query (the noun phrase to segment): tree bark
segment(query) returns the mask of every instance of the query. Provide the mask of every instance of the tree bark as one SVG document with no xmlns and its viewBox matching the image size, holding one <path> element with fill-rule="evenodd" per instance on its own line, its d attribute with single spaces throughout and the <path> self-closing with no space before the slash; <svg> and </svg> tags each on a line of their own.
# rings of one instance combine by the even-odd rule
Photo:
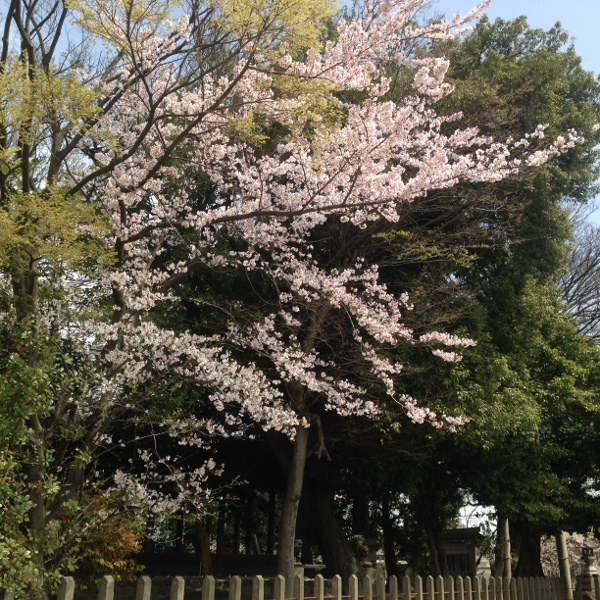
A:
<svg viewBox="0 0 600 600">
<path fill-rule="evenodd" d="M 210 548 L 210 536 L 208 532 L 207 524 L 205 519 L 198 518 L 196 521 L 196 532 L 199 541 L 201 561 L 201 572 L 203 576 L 213 575 L 214 573 Z"/>
<path fill-rule="evenodd" d="M 291 586 L 294 572 L 294 547 L 297 516 L 303 485 L 304 473 L 306 464 L 309 433 L 309 429 L 298 425 L 296 432 L 286 492 L 282 508 L 282 518 L 278 550 L 277 573 L 286 577 L 286 587 Z"/>
<path fill-rule="evenodd" d="M 311 498 L 311 505 L 314 517 L 314 529 L 323 558 L 328 570 L 331 575 L 335 574 L 340 575 L 344 586 L 346 586 L 350 576 L 358 574 L 359 566 L 351 545 L 334 511 L 334 490 L 331 484 L 331 478 L 327 472 L 312 480 L 310 488 Z"/>
<path fill-rule="evenodd" d="M 520 544 L 519 553 L 519 560 L 514 575 L 516 577 L 543 577 L 544 575 L 541 563 L 541 535 L 539 530 L 533 523 L 526 521 L 518 521 L 516 525 L 519 531 Z"/>
<path fill-rule="evenodd" d="M 431 564 L 434 571 L 434 574 L 436 577 L 443 576 L 442 567 L 440 563 L 438 549 L 438 545 L 436 541 L 434 533 L 432 529 L 427 529 L 427 538 L 430 552 Z"/>
</svg>

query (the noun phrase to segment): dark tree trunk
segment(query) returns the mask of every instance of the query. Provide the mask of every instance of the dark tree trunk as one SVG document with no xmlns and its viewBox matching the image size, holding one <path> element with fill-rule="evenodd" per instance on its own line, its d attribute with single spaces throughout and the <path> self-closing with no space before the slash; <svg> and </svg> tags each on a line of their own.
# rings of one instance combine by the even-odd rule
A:
<svg viewBox="0 0 600 600">
<path fill-rule="evenodd" d="M 299 505 L 302 492 L 307 453 L 309 434 L 309 428 L 297 426 L 287 487 L 282 509 L 282 516 L 278 550 L 277 572 L 285 577 L 287 585 L 291 587 L 294 571 L 294 548 L 296 525 Z"/>
<path fill-rule="evenodd" d="M 226 508 L 222 501 L 219 508 L 219 512 L 217 526 L 217 542 L 216 553 L 220 555 L 225 553 L 225 530 Z"/>
<path fill-rule="evenodd" d="M 269 492 L 268 519 L 267 546 L 267 554 L 272 555 L 275 549 L 275 524 L 276 502 L 276 497 L 274 492 Z"/>
<path fill-rule="evenodd" d="M 514 573 L 515 577 L 543 577 L 544 573 L 541 564 L 541 534 L 539 528 L 533 524 L 527 521 L 517 521 L 516 526 L 519 533 L 519 558 L 517 566 Z"/>
<path fill-rule="evenodd" d="M 234 523 L 233 546 L 233 554 L 240 554 L 241 536 L 241 518 L 240 509 L 236 507 L 234 514 Z M 246 554 L 248 551 L 246 548 Z"/>
<path fill-rule="evenodd" d="M 363 491 L 359 491 L 354 495 L 353 502 L 353 509 L 352 513 L 353 521 L 352 525 L 354 535 L 363 535 L 366 539 L 370 537 L 370 525 L 369 502 L 367 494 Z"/>
<path fill-rule="evenodd" d="M 252 546 L 254 529 L 253 518 L 253 494 L 251 488 L 246 491 L 245 497 L 246 501 L 244 509 L 244 520 L 243 525 L 245 534 L 244 538 L 245 552 L 247 554 L 252 554 L 253 550 Z"/>
<path fill-rule="evenodd" d="M 341 576 L 342 582 L 346 585 L 350 576 L 358 574 L 358 565 L 355 554 L 349 541 L 339 522 L 334 510 L 334 490 L 331 484 L 331 477 L 326 473 L 312 479 L 309 491 L 312 511 L 314 531 L 325 563 L 330 574 L 337 574 Z"/>
<path fill-rule="evenodd" d="M 448 569 L 441 545 L 441 540 L 438 532 L 430 528 L 428 528 L 426 532 L 429 549 L 430 552 L 431 566 L 436 577 L 442 576 L 446 577 L 448 574 Z"/>
<path fill-rule="evenodd" d="M 302 551 L 301 560 L 303 564 L 312 564 L 314 559 L 313 558 L 312 549 L 313 541 L 310 528 L 306 528 L 306 530 L 302 538 Z"/>
<path fill-rule="evenodd" d="M 394 531 L 393 522 L 390 515 L 390 511 L 388 497 L 384 496 L 382 503 L 382 521 L 383 539 L 385 562 L 388 577 L 393 576 L 398 577 L 397 559 L 396 556 L 394 540 Z"/>
<path fill-rule="evenodd" d="M 201 559 L 201 572 L 203 576 L 213 575 L 214 573 L 210 548 L 210 537 L 206 520 L 199 518 L 196 521 L 196 535 L 198 540 Z"/>
</svg>

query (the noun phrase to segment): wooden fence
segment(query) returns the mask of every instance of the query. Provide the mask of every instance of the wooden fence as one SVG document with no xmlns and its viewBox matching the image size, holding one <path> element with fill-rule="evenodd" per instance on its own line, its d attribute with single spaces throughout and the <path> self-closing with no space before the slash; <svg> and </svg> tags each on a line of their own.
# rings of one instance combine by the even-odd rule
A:
<svg viewBox="0 0 600 600">
<path fill-rule="evenodd" d="M 341 576 L 336 576 L 328 580 L 318 574 L 313 580 L 295 576 L 286 593 L 285 579 L 281 576 L 267 579 L 259 575 L 252 578 L 232 577 L 227 580 L 217 580 L 210 576 L 204 577 L 201 583 L 201 600 L 428 600 L 565 600 L 567 595 L 560 578 L 480 578 L 461 577 L 437 578 L 405 577 L 399 581 L 395 576 L 386 581 L 383 576 L 365 577 L 361 581 L 355 576 L 349 577 L 348 586 L 343 586 Z M 99 581 L 97 599 L 102 600 L 119 600 L 112 577 L 106 576 Z M 144 576 L 137 581 L 135 600 L 151 600 L 152 582 L 150 577 Z M 186 582 L 183 577 L 173 577 L 170 587 L 170 600 L 186 600 L 185 590 Z M 71 577 L 64 577 L 56 600 L 73 600 L 75 596 L 75 580 Z M 0 591 L 0 600 L 13 600 L 13 594 Z M 599 579 L 595 577 L 595 597 L 600 599 Z"/>
</svg>

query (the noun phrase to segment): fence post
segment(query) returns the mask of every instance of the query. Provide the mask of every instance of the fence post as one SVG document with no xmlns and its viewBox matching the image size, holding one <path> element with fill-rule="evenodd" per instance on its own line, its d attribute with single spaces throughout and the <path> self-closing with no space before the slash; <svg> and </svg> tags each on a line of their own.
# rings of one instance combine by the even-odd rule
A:
<svg viewBox="0 0 600 600">
<path fill-rule="evenodd" d="M 241 578 L 238 576 L 232 576 L 229 580 L 229 597 L 228 595 L 229 600 L 241 600 Z"/>
<path fill-rule="evenodd" d="M 411 581 L 410 577 L 407 575 L 402 578 L 402 592 L 403 596 L 402 600 L 412 600 L 411 595 L 412 597 L 412 588 Z"/>
<path fill-rule="evenodd" d="M 373 600 L 373 588 L 371 576 L 366 575 L 363 580 L 363 594 L 364 600 Z"/>
<path fill-rule="evenodd" d="M 428 576 L 426 579 L 426 584 L 425 588 L 426 592 L 427 600 L 435 600 L 435 587 L 434 580 L 432 576 Z"/>
<path fill-rule="evenodd" d="M 415 600 L 424 600 L 423 595 L 423 581 L 421 576 L 416 576 L 415 581 Z M 408 584 L 408 589 L 410 593 L 410 578 Z M 412 600 L 410 594 L 407 600 Z"/>
<path fill-rule="evenodd" d="M 184 600 L 185 588 L 185 582 L 184 578 L 180 576 L 177 576 L 172 579 L 170 593 L 170 600 Z"/>
<path fill-rule="evenodd" d="M 149 576 L 141 576 L 138 580 L 136 590 L 136 600 L 151 600 L 151 580 Z"/>
<path fill-rule="evenodd" d="M 277 575 L 274 580 L 274 600 L 285 600 L 285 578 L 281 575 Z"/>
<path fill-rule="evenodd" d="M 510 582 L 512 579 L 512 577 L 504 577 L 502 583 L 503 596 L 504 600 L 511 600 L 510 591 Z"/>
<path fill-rule="evenodd" d="M 73 600 L 75 588 L 75 582 L 73 577 L 63 577 L 58 591 L 57 600 Z M 10 600 L 5 593 L 4 600 Z"/>
<path fill-rule="evenodd" d="M 517 586 L 516 581 L 514 577 L 512 577 L 511 576 L 509 585 L 510 589 L 510 600 L 522 600 L 518 597 L 517 590 Z"/>
<path fill-rule="evenodd" d="M 500 576 L 493 578 L 493 589 L 494 591 L 492 600 L 503 600 L 502 579 Z"/>
<path fill-rule="evenodd" d="M 104 575 L 100 580 L 98 586 L 98 600 L 114 600 L 114 578 L 108 575 Z"/>
<path fill-rule="evenodd" d="M 202 600 L 215 600 L 215 591 L 216 585 L 214 576 L 208 576 L 204 577 L 202 581 Z"/>
<path fill-rule="evenodd" d="M 466 600 L 473 600 L 474 597 L 473 592 L 473 582 L 471 577 L 470 576 L 466 576 L 464 580 L 465 596 Z"/>
<path fill-rule="evenodd" d="M 438 576 L 435 581 L 435 591 L 438 595 L 438 600 L 445 600 L 445 596 L 444 579 L 442 576 Z M 452 600 L 454 599 L 449 599 Z"/>
<path fill-rule="evenodd" d="M 317 574 L 314 579 L 313 588 L 313 595 L 315 598 L 315 600 L 323 600 L 325 595 L 325 580 L 322 574 Z M 357 600 L 356 598 L 352 600 Z"/>
<path fill-rule="evenodd" d="M 256 575 L 252 581 L 252 600 L 264 600 L 264 578 L 260 575 Z"/>
<path fill-rule="evenodd" d="M 293 583 L 292 587 L 293 593 L 293 597 L 297 600 L 304 600 L 304 577 L 298 574 L 293 577 Z"/>
<path fill-rule="evenodd" d="M 481 585 L 481 581 L 479 577 L 474 577 L 476 578 L 472 581 L 473 593 L 471 600 L 482 600 Z"/>
<path fill-rule="evenodd" d="M 14 600 L 14 592 L 12 592 L 0 590 L 0 600 Z"/>
<path fill-rule="evenodd" d="M 513 578 L 516 583 L 516 597 L 515 595 L 516 600 L 527 600 L 526 595 L 523 584 L 523 579 L 519 577 L 520 578 Z"/>
<path fill-rule="evenodd" d="M 463 576 L 457 576 L 456 579 L 456 595 L 458 599 L 459 600 L 465 600 L 465 596 L 464 581 L 462 577 Z"/>
<path fill-rule="evenodd" d="M 452 576 L 448 576 L 448 577 L 444 579 L 444 594 L 443 598 L 448 598 L 448 600 L 455 600 L 455 581 Z"/>
<path fill-rule="evenodd" d="M 550 581 L 551 600 L 562 600 L 557 593 L 559 589 L 557 586 L 557 579 L 556 577 L 552 577 Z M 565 599 L 567 596 L 566 585 L 565 588 Z"/>
<path fill-rule="evenodd" d="M 496 577 L 491 577 L 488 581 L 488 596 L 489 600 L 498 600 L 496 588 L 496 581 L 497 583 Z"/>
<path fill-rule="evenodd" d="M 395 575 L 391 575 L 389 579 L 388 584 L 389 600 L 398 600 L 398 579 Z"/>
<path fill-rule="evenodd" d="M 375 579 L 375 596 L 380 600 L 386 600 L 386 588 L 384 576 L 382 574 L 378 574 Z"/>
<path fill-rule="evenodd" d="M 349 592 L 350 600 L 358 600 L 359 594 L 359 583 L 357 575 L 351 575 L 349 578 Z M 317 597 L 316 600 L 323 600 L 323 597 Z"/>
<path fill-rule="evenodd" d="M 559 577 L 554 579 L 554 600 L 574 600 L 573 594 L 572 581 L 568 591 L 566 583 Z"/>
<path fill-rule="evenodd" d="M 332 592 L 333 600 L 342 600 L 342 580 L 339 575 L 335 575 L 332 579 Z"/>
<path fill-rule="evenodd" d="M 540 600 L 535 584 L 535 578 L 529 576 L 528 581 L 530 596 L 530 600 Z"/>
</svg>

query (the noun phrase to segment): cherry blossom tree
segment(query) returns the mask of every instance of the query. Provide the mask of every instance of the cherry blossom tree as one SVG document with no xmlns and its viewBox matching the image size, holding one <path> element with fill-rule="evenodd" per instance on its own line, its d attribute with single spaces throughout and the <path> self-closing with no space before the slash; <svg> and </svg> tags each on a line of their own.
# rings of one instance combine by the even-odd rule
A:
<svg viewBox="0 0 600 600">
<path fill-rule="evenodd" d="M 35 543 L 75 497 L 97 455 L 109 444 L 108 427 L 125 413 L 146 410 L 148 389 L 163 378 L 198 385 L 222 419 L 192 419 L 162 425 L 185 444 L 243 431 L 245 422 L 285 432 L 295 441 L 278 550 L 280 573 L 292 574 L 294 530 L 311 430 L 322 440 L 315 404 L 342 415 L 377 416 L 378 409 L 364 381 L 350 373 L 322 333 L 333 317 L 344 326 L 354 359 L 372 386 L 391 396 L 414 422 L 454 428 L 464 419 L 435 413 L 395 390 L 394 382 L 402 368 L 387 352 L 398 344 L 427 344 L 442 361 L 461 360 L 456 351 L 475 342 L 435 331 L 416 337 L 403 323 L 403 314 L 411 308 L 408 296 L 391 292 L 380 280 L 377 264 L 355 249 L 345 260 L 324 262 L 319 259 L 319 228 L 329 221 L 344 223 L 359 232 L 376 222 L 398 220 L 398 207 L 433 190 L 449 188 L 461 181 L 496 181 L 540 164 L 578 142 L 574 131 L 558 138 L 544 150 L 529 151 L 530 142 L 544 137 L 544 124 L 520 140 L 495 141 L 459 124 L 460 115 L 439 116 L 434 103 L 453 89 L 443 81 L 449 63 L 441 58 L 412 58 L 414 40 L 437 40 L 460 34 L 488 3 L 484 3 L 467 16 L 420 27 L 410 21 L 424 0 L 366 2 L 360 21 L 340 23 L 335 40 L 318 41 L 304 53 L 293 49 L 294 11 L 285 3 L 262 4 L 241 19 L 229 13 L 228 2 L 194 5 L 190 13 L 169 21 L 169 3 L 116 0 L 73 4 L 76 23 L 106 50 L 94 73 L 82 62 L 59 69 L 52 63 L 58 40 L 42 28 L 48 20 L 66 21 L 67 8 L 57 2 L 46 15 L 15 0 L 6 14 L 6 32 L 17 29 L 23 53 L 4 42 L 2 66 L 14 64 L 16 93 L 30 100 L 25 114 L 3 120 L 2 221 L 11 235 L 3 275 L 3 322 L 13 331 L 3 365 L 20 356 L 34 371 L 44 358 L 53 384 L 26 412 L 28 457 L 24 464 L 30 501 L 28 525 Z M 216 279 L 237 272 L 265 276 L 273 291 L 267 309 L 248 319 L 230 311 L 226 328 L 206 335 L 184 327 L 167 327 L 156 315 L 175 309 L 181 301 L 186 280 L 199 269 L 212 270 Z M 172 509 L 178 502 L 203 500 L 202 480 L 212 463 L 189 475 L 192 491 L 182 485 L 186 474 L 173 469 L 169 479 L 180 491 L 175 498 L 156 499 L 144 480 L 119 472 L 114 483 L 134 498 Z M 385 66 L 393 63 L 414 73 L 413 94 L 397 102 L 385 99 L 390 85 Z M 69 368 L 69 386 L 50 356 L 44 355 L 45 341 L 77 349 L 78 366 Z M 97 249 L 98 269 L 68 249 L 75 244 Z M 33 103 L 47 98 L 53 86 L 62 90 L 62 102 Z M 283 133 L 275 145 L 263 143 L 274 125 Z M 210 192 L 198 199 L 198 178 L 203 177 Z M 37 573 L 43 573 L 44 553 L 37 545 Z"/>
</svg>

